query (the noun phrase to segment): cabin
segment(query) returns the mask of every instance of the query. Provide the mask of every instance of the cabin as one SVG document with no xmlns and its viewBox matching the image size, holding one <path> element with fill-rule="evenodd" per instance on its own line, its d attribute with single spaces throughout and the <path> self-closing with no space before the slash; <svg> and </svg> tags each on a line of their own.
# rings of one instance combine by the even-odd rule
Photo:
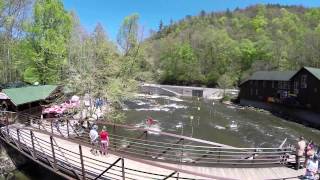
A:
<svg viewBox="0 0 320 180">
<path fill-rule="evenodd" d="M 290 80 L 296 72 L 294 71 L 259 71 L 257 72 L 256 72 L 250 77 L 245 81 L 243 81 L 240 85 L 240 91 L 239 95 L 240 99 L 244 99 L 261 101 L 280 102 L 289 95 L 290 87 Z"/>
<path fill-rule="evenodd" d="M 296 107 L 304 109 L 309 109 L 320 113 L 320 69 L 308 67 L 303 67 L 297 71 L 260 71 L 256 72 L 246 80 L 242 82 L 239 86 L 240 90 L 239 96 L 240 102 L 246 100 L 267 102 L 268 103 L 275 103 L 280 104 L 291 107 Z"/>
<path fill-rule="evenodd" d="M 40 111 L 41 113 L 41 105 L 45 103 L 48 103 L 54 100 L 60 96 L 61 96 L 62 92 L 62 88 L 58 86 L 54 85 L 40 85 L 38 86 L 27 86 L 23 87 L 15 88 L 2 89 L 0 93 L 0 107 L 2 111 L 27 112 Z"/>
<path fill-rule="evenodd" d="M 291 91 L 294 96 L 295 96 L 296 100 L 299 104 L 300 107 L 313 110 L 313 111 L 320 112 L 320 69 L 316 68 L 308 67 L 304 67 L 295 73 L 295 74 L 291 79 Z"/>
</svg>

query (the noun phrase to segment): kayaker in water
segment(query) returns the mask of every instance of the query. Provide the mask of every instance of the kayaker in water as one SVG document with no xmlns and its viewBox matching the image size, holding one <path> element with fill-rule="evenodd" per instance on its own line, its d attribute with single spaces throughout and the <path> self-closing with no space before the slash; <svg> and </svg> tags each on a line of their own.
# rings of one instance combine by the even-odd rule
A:
<svg viewBox="0 0 320 180">
<path fill-rule="evenodd" d="M 156 124 L 156 120 L 155 120 L 150 116 L 149 115 L 146 121 L 147 126 L 150 127 L 155 124 Z"/>
</svg>

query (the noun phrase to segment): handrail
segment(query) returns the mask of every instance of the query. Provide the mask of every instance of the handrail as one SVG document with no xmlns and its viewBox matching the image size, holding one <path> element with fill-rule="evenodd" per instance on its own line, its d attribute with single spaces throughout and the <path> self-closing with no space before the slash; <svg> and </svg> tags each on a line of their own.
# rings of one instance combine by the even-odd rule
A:
<svg viewBox="0 0 320 180">
<path fill-rule="evenodd" d="M 133 169 L 129 169 L 125 168 L 125 169 L 130 170 L 141 173 L 146 173 L 151 175 L 164 176 L 165 176 L 165 175 L 150 173 L 141 171 L 137 171 Z M 25 133 L 22 133 L 21 136 L 24 140 L 26 135 L 27 136 L 29 135 Z M 56 160 L 63 161 L 65 160 L 59 159 L 61 158 L 56 157 Z M 183 179 L 189 179 L 187 178 L 180 178 Z M 62 162 L 65 164 L 66 164 L 66 162 Z M 24 146 L 27 147 L 28 147 L 28 145 Z M 133 178 L 129 178 L 127 179 L 131 179 Z M 29 138 L 28 138 L 29 140 L 31 139 Z M 27 143 L 26 141 L 25 144 Z M 59 164 L 58 162 L 57 164 Z M 129 172 L 128 174 L 130 174 Z"/>
<path fill-rule="evenodd" d="M 120 124 L 116 124 L 111 122 L 103 121 L 88 121 L 98 124 L 102 124 L 116 126 L 125 128 L 130 129 L 138 130 L 144 132 L 160 133 L 158 134 L 160 135 L 164 135 L 174 137 L 179 139 L 182 138 L 186 140 L 194 141 L 195 142 L 202 143 L 210 145 L 210 146 L 189 145 L 186 144 L 185 146 L 187 146 L 201 148 L 220 149 L 229 149 L 246 150 L 244 151 L 253 150 L 279 150 L 284 148 L 243 148 L 235 147 L 223 144 L 217 143 L 212 142 L 200 139 L 193 138 L 185 136 L 178 135 L 170 133 L 157 131 L 149 129 L 139 128 L 132 126 Z M 173 145 L 173 143 L 161 142 L 156 141 L 146 140 L 141 139 L 141 141 L 145 141 L 152 142 L 160 143 L 169 145 Z M 60 118 L 47 118 L 42 120 L 50 121 L 55 120 Z M 114 134 L 110 134 L 110 136 L 113 136 L 124 137 L 119 135 Z M 127 137 L 125 138 L 137 140 L 136 139 L 129 137 Z M 68 120 L 71 121 L 76 121 L 78 120 L 72 119 Z M 7 112 L 11 112 L 9 111 L 4 111 Z"/>
<path fill-rule="evenodd" d="M 274 161 L 279 161 L 280 165 L 286 155 L 292 153 L 291 149 L 281 148 L 240 148 L 224 146 L 216 146 L 218 143 L 212 143 L 216 145 L 198 145 L 187 144 L 190 140 L 190 143 L 195 142 L 199 143 L 203 141 L 192 141 L 198 139 L 176 135 L 169 133 L 155 131 L 147 129 L 133 127 L 128 125 L 116 124 L 108 122 L 103 122 L 105 124 L 128 129 L 134 129 L 143 132 L 142 136 L 145 132 L 147 136 L 149 132 L 156 132 L 160 135 L 169 136 L 174 138 L 181 137 L 187 141 L 182 144 L 176 144 L 167 142 L 157 141 L 150 139 L 143 139 L 141 135 L 137 138 L 133 138 L 126 136 L 122 136 L 118 134 L 110 134 L 111 145 L 112 144 L 119 147 L 117 148 L 108 147 L 112 153 L 116 153 L 116 152 L 142 158 L 151 159 L 157 159 L 157 161 L 165 161 L 177 163 L 181 161 L 186 164 L 200 164 L 204 165 L 219 164 L 228 164 L 230 163 L 235 165 L 248 164 L 248 161 L 252 166 L 262 164 L 267 165 L 274 164 Z M 87 146 L 91 146 L 89 143 L 88 132 L 84 132 L 83 136 L 75 135 L 65 136 L 68 132 L 69 129 L 62 128 L 60 127 L 61 132 L 57 134 L 53 134 L 48 131 L 48 126 L 50 126 L 51 122 L 58 118 L 52 118 L 50 119 L 42 119 L 42 122 L 39 121 L 39 132 L 48 134 L 49 135 L 53 135 L 64 139 L 78 143 L 82 143 Z M 22 114 L 21 119 L 24 123 L 29 121 L 28 115 Z M 38 127 L 31 122 L 26 124 L 32 126 L 28 129 L 36 130 Z M 67 122 L 77 121 L 72 119 L 66 122 Z M 97 124 L 103 123 L 101 121 L 97 121 Z M 70 123 L 71 128 L 72 130 L 74 126 Z M 124 147 L 120 147 L 125 143 Z M 179 152 L 183 149 L 183 153 Z M 130 151 L 125 149 L 130 148 Z"/>
<path fill-rule="evenodd" d="M 210 145 L 217 146 L 233 148 L 235 148 L 231 146 L 213 142 L 200 139 L 193 138 L 185 136 L 175 134 L 164 132 L 157 131 L 149 129 L 139 128 L 127 125 L 115 124 L 111 122 L 103 121 L 95 121 L 96 124 L 109 125 L 114 125 L 120 127 L 142 131 L 147 131 L 155 133 L 158 133 L 160 135 L 164 135 L 177 138 L 182 138 L 186 140 L 194 141 L 195 142 L 202 143 Z M 91 122 L 93 122 L 92 120 Z"/>
<path fill-rule="evenodd" d="M 119 158 L 106 169 L 93 180 L 97 180 L 99 178 L 110 169 L 117 163 L 121 160 L 123 159 L 121 158 Z"/>
</svg>

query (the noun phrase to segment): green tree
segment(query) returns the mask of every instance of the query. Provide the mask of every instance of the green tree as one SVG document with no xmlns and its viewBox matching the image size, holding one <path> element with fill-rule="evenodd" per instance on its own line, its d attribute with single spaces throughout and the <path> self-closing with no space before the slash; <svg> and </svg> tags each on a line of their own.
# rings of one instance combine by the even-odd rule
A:
<svg viewBox="0 0 320 180">
<path fill-rule="evenodd" d="M 19 80 L 21 76 L 21 70 L 17 65 L 21 59 L 18 55 L 19 48 L 18 48 L 20 41 L 23 37 L 23 25 L 28 17 L 28 13 L 31 1 L 29 0 L 8 0 L 4 1 L 0 0 L 0 40 L 2 44 L 0 47 L 0 71 L 1 75 L 0 77 L 0 81 L 5 83 Z"/>
<path fill-rule="evenodd" d="M 232 88 L 234 84 L 235 80 L 234 82 L 234 78 L 231 78 L 233 77 L 229 75 L 231 74 L 226 74 L 228 73 L 224 74 L 218 79 L 218 83 L 219 87 L 223 89 L 223 96 L 225 96 L 225 90 L 228 88 Z"/>
<path fill-rule="evenodd" d="M 61 1 L 59 0 L 36 0 L 34 7 L 34 12 L 33 21 L 27 28 L 27 37 L 25 48 L 29 48 L 26 58 L 27 63 L 27 67 L 24 73 L 24 77 L 25 81 L 32 82 L 39 81 L 41 84 L 56 83 L 61 80 L 63 69 L 67 61 L 67 46 L 72 27 L 70 14 L 65 10 Z"/>
<path fill-rule="evenodd" d="M 137 46 L 138 42 L 138 34 L 139 26 L 138 28 L 139 15 L 136 13 L 126 17 L 125 18 L 119 30 L 117 38 L 117 41 L 122 50 L 125 55 L 127 55 L 130 51 L 131 50 Z"/>
<path fill-rule="evenodd" d="M 162 67 L 164 71 L 162 75 L 162 81 L 164 82 L 171 83 L 175 83 L 175 81 L 178 83 L 186 84 L 190 84 L 197 83 L 201 82 L 202 78 L 200 71 L 200 68 L 199 63 L 190 45 L 186 43 L 182 43 L 184 44 L 178 44 L 174 45 L 172 49 L 166 53 L 165 52 L 161 58 L 162 62 Z"/>
</svg>

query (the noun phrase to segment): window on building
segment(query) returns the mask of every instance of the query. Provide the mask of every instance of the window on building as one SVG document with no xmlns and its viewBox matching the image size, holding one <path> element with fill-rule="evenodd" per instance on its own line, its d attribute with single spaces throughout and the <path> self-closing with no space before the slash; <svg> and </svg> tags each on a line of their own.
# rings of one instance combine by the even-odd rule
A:
<svg viewBox="0 0 320 180">
<path fill-rule="evenodd" d="M 299 82 L 300 81 L 296 80 L 294 82 L 294 90 L 297 90 L 299 87 Z"/>
<path fill-rule="evenodd" d="M 283 89 L 290 89 L 288 87 L 288 83 L 289 82 L 285 81 L 283 83 Z"/>
<path fill-rule="evenodd" d="M 281 89 L 283 88 L 283 82 L 282 81 L 278 81 L 278 88 Z"/>
<path fill-rule="evenodd" d="M 255 93 L 256 93 L 257 96 L 258 94 L 258 90 L 257 88 Z"/>
<path fill-rule="evenodd" d="M 275 86 L 275 81 L 272 81 L 272 88 L 276 87 Z"/>
<path fill-rule="evenodd" d="M 302 75 L 301 78 L 301 88 L 307 88 L 307 75 Z"/>
</svg>

